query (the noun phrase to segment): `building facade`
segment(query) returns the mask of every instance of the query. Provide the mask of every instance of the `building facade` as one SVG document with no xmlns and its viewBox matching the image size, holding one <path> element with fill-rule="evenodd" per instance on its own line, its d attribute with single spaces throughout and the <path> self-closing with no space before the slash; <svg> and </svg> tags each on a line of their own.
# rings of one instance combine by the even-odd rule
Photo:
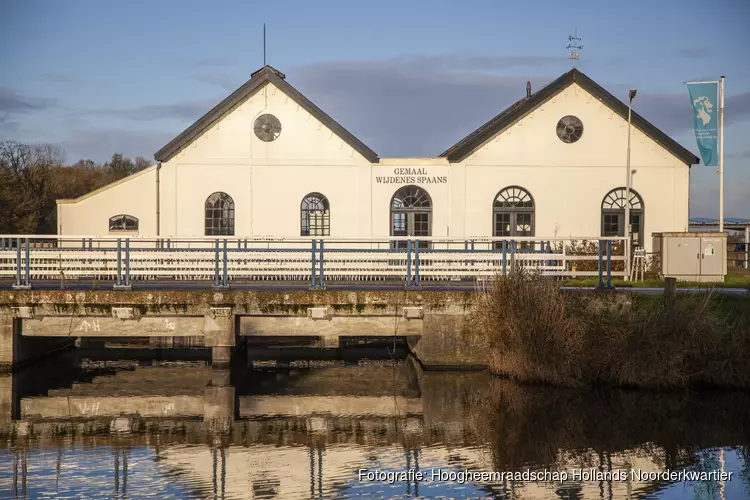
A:
<svg viewBox="0 0 750 500">
<path fill-rule="evenodd" d="M 59 235 L 195 237 L 225 235 L 251 238 L 317 236 L 349 238 L 386 238 L 393 236 L 476 238 L 492 236 L 586 237 L 622 235 L 624 228 L 627 134 L 627 106 L 575 68 L 535 93 L 531 93 L 435 158 L 381 158 L 291 86 L 280 72 L 267 65 L 252 75 L 249 81 L 155 154 L 157 165 L 74 200 L 58 200 L 58 231 Z M 700 160 L 634 112 L 631 142 L 631 221 L 634 241 L 649 248 L 651 232 L 688 230 L 689 168 Z"/>
</svg>

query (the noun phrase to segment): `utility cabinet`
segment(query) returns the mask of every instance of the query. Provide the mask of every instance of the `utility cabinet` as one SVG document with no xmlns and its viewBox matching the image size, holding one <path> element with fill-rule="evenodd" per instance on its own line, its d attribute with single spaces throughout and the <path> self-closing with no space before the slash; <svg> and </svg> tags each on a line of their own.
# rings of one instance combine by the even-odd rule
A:
<svg viewBox="0 0 750 500">
<path fill-rule="evenodd" d="M 653 233 L 653 250 L 658 259 L 661 274 L 665 277 L 672 277 L 682 281 L 711 282 L 722 282 L 727 272 L 727 232 L 665 232 L 663 233 Z"/>
</svg>

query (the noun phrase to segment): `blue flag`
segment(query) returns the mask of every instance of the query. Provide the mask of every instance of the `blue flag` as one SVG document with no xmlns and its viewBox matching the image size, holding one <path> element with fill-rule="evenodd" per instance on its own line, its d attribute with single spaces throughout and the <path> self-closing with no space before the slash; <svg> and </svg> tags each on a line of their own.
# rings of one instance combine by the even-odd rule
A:
<svg viewBox="0 0 750 500">
<path fill-rule="evenodd" d="M 719 166 L 718 129 L 719 104 L 718 100 L 719 88 L 719 82 L 709 82 L 707 83 L 687 83 L 693 112 L 695 134 L 699 151 L 705 166 Z"/>
</svg>

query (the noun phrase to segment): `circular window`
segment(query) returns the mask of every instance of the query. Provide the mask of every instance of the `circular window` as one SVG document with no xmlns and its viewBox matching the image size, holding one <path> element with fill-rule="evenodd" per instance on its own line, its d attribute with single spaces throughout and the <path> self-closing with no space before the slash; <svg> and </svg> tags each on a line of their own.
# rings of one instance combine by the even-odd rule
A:
<svg viewBox="0 0 750 500">
<path fill-rule="evenodd" d="M 556 130 L 558 138 L 566 143 L 573 143 L 577 141 L 581 138 L 583 131 L 583 124 L 576 116 L 569 115 L 562 118 L 557 124 Z"/>
<path fill-rule="evenodd" d="M 265 142 L 271 142 L 277 139 L 281 132 L 281 124 L 278 118 L 271 114 L 264 114 L 255 119 L 254 126 L 254 133 L 259 139 Z"/>
</svg>

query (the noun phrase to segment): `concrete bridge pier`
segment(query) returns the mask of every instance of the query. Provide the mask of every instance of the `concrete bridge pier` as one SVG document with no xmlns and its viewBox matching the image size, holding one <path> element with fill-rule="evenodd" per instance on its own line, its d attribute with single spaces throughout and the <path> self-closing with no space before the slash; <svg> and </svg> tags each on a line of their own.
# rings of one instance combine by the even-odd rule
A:
<svg viewBox="0 0 750 500">
<path fill-rule="evenodd" d="M 212 348 L 212 366 L 219 368 L 224 368 L 229 366 L 231 362 L 232 352 L 237 344 L 237 336 L 238 330 L 235 323 L 236 318 L 230 307 L 212 307 L 204 317 L 204 327 L 205 345 Z"/>
<path fill-rule="evenodd" d="M 203 419 L 208 426 L 211 432 L 219 436 L 225 435 L 229 433 L 234 422 L 236 410 L 236 405 L 235 388 L 231 384 L 230 370 L 219 370 L 215 369 L 212 371 L 211 382 L 205 387 L 204 394 Z"/>
<path fill-rule="evenodd" d="M 63 338 L 43 338 L 39 337 L 31 338 L 22 335 L 24 317 L 31 319 L 31 308 L 25 307 L 0 310 L 0 371 L 6 371 L 32 362 L 42 358 L 54 352 L 73 346 L 76 338 L 67 337 Z"/>
</svg>

